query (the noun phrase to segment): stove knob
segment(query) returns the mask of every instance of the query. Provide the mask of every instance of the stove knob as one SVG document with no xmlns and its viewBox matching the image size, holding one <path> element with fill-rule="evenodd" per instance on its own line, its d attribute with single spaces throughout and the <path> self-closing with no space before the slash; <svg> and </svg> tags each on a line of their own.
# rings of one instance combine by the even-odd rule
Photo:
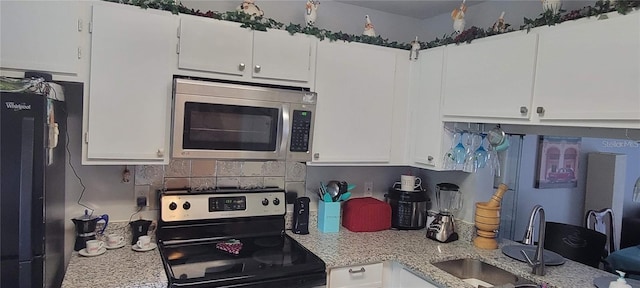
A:
<svg viewBox="0 0 640 288">
<path fill-rule="evenodd" d="M 273 201 L 273 204 L 277 206 L 278 204 L 279 206 L 280 202 L 279 198 L 275 198 Z"/>
<path fill-rule="evenodd" d="M 183 209 L 186 210 L 190 209 L 191 205 L 189 202 L 185 202 L 183 205 Z"/>
<path fill-rule="evenodd" d="M 172 210 L 176 210 L 177 208 L 177 204 L 175 202 L 171 202 L 169 205 L 169 209 Z"/>
<path fill-rule="evenodd" d="M 265 206 L 267 206 L 269 204 L 269 200 L 265 198 L 262 200 L 262 205 Z"/>
</svg>

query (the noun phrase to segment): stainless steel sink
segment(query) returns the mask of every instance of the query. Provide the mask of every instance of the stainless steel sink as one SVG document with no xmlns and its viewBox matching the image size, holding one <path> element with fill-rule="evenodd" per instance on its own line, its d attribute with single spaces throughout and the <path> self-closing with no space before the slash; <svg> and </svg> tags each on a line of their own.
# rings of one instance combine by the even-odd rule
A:
<svg viewBox="0 0 640 288">
<path fill-rule="evenodd" d="M 461 259 L 432 263 L 433 265 L 454 276 L 464 281 L 465 280 L 477 279 L 495 286 L 514 287 L 538 287 L 535 283 L 525 279 L 499 268 L 476 259 Z M 469 283 L 471 281 L 465 281 Z"/>
</svg>

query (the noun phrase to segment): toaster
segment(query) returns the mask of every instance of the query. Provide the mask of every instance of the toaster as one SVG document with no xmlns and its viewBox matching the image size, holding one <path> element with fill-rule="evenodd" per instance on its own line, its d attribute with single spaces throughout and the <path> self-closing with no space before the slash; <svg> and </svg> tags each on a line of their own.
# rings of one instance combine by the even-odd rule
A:
<svg viewBox="0 0 640 288">
<path fill-rule="evenodd" d="M 392 213 L 391 206 L 387 203 L 371 197 L 365 197 L 363 198 L 354 198 L 347 201 L 343 204 L 342 221 L 342 226 L 353 232 L 371 232 L 391 229 L 391 221 Z"/>
</svg>

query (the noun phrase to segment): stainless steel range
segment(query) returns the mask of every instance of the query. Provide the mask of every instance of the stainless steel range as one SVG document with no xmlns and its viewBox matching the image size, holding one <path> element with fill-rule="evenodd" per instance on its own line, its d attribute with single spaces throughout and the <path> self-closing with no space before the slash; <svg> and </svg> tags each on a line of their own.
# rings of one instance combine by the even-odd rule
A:
<svg viewBox="0 0 640 288">
<path fill-rule="evenodd" d="M 157 237 L 164 266 L 171 287 L 313 287 L 326 285 L 326 268 L 324 262 L 293 239 L 284 233 L 286 207 L 284 190 L 277 188 L 266 188 L 258 190 L 244 190 L 219 188 L 206 191 L 193 192 L 188 190 L 160 192 L 160 210 Z"/>
</svg>

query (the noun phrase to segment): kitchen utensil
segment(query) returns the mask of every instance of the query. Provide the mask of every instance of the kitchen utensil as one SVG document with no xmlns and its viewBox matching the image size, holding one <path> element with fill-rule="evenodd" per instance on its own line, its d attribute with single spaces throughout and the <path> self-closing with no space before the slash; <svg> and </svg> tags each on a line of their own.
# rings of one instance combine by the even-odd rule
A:
<svg viewBox="0 0 640 288">
<path fill-rule="evenodd" d="M 102 234 L 107 226 L 109 217 L 106 213 L 100 216 L 95 216 L 89 215 L 87 210 L 85 210 L 85 214 L 81 216 L 71 219 L 75 226 L 76 238 L 74 246 L 74 251 L 79 251 L 84 248 L 86 248 L 86 242 L 92 240 L 96 240 L 96 226 L 99 221 L 104 221 L 105 223 L 104 227 L 97 233 Z"/>
<path fill-rule="evenodd" d="M 333 202 L 333 200 L 329 193 L 325 193 L 327 194 L 324 194 L 322 200 L 325 202 Z"/>
<path fill-rule="evenodd" d="M 490 130 L 487 135 L 487 138 L 490 144 L 495 147 L 501 145 L 504 140 L 506 137 L 506 133 L 499 127 L 501 126 L 496 126 L 496 127 Z"/>
<path fill-rule="evenodd" d="M 530 259 L 534 259 L 534 255 L 536 251 L 537 247 L 532 245 L 510 245 L 502 248 L 502 252 L 507 256 L 516 260 L 527 263 L 524 256 L 521 251 L 524 251 Z M 545 266 L 556 266 L 561 265 L 565 263 L 565 258 L 562 256 L 552 251 L 544 249 L 543 254 L 544 252 L 544 257 Z"/>
<path fill-rule="evenodd" d="M 339 199 L 339 198 L 341 191 L 341 187 L 342 183 L 338 181 L 332 180 L 327 183 L 327 191 L 332 200 L 330 201 L 335 202 Z M 346 191 L 346 186 L 345 189 Z"/>
<path fill-rule="evenodd" d="M 347 201 L 351 196 L 351 192 L 347 192 L 343 194 L 340 197 L 339 201 Z"/>
</svg>

